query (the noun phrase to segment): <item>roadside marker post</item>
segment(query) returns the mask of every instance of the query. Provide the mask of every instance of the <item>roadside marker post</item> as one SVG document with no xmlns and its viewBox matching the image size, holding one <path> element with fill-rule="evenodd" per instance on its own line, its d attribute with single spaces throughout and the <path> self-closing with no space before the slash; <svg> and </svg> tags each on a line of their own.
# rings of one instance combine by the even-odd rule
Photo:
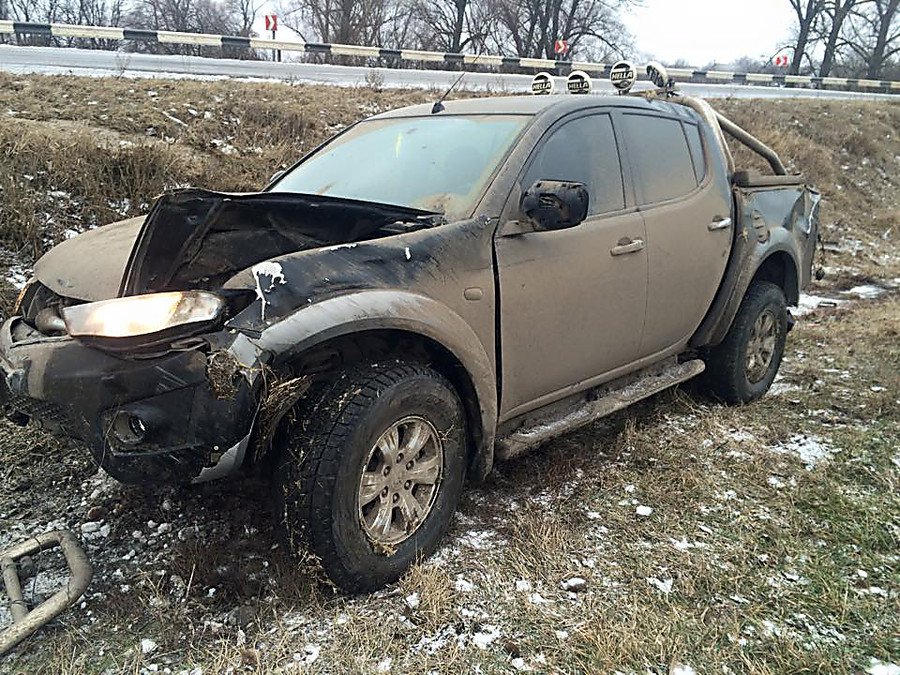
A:
<svg viewBox="0 0 900 675">
<path fill-rule="evenodd" d="M 273 41 L 276 41 L 277 21 L 277 15 L 265 15 L 265 29 L 271 31 L 271 36 Z M 276 62 L 281 62 L 281 49 L 273 49 L 273 57 Z"/>
</svg>

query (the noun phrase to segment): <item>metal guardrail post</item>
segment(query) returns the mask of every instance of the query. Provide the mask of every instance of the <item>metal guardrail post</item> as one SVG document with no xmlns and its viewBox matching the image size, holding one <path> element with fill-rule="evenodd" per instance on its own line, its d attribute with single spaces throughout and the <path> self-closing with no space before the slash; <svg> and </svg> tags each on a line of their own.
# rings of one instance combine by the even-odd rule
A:
<svg viewBox="0 0 900 675">
<path fill-rule="evenodd" d="M 0 633 L 0 655 L 4 654 L 57 616 L 81 597 L 90 583 L 93 572 L 86 556 L 72 532 L 68 531 L 54 531 L 33 537 L 0 553 L 0 567 L 5 587 L 10 600 L 10 611 L 14 622 Z M 70 571 L 70 577 L 65 587 L 30 612 L 23 595 L 16 564 L 19 558 L 49 549 L 59 545 Z"/>
</svg>

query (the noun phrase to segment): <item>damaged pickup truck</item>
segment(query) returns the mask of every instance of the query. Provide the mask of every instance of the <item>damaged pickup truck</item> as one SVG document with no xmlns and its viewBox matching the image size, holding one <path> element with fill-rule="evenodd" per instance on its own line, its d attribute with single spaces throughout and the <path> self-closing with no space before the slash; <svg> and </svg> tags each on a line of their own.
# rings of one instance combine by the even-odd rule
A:
<svg viewBox="0 0 900 675">
<path fill-rule="evenodd" d="M 38 424 L 90 448 L 99 465 L 119 480 L 131 483 L 199 482 L 255 467 L 270 476 L 286 540 L 292 551 L 312 550 L 333 582 L 349 592 L 366 592 L 398 579 L 415 560 L 434 551 L 449 526 L 466 477 L 482 479 L 494 464 L 696 375 L 711 394 L 730 404 L 751 402 L 765 394 L 778 370 L 791 320 L 789 310 L 810 278 L 817 228 L 818 194 L 786 171 L 775 153 L 703 102 L 670 91 L 624 96 L 522 96 L 463 100 L 391 111 L 357 123 L 310 153 L 258 194 L 227 194 L 189 188 L 162 195 L 148 216 L 102 227 L 62 243 L 42 257 L 0 335 L 3 410 L 13 422 Z M 726 132 L 768 160 L 774 176 L 735 170 Z"/>
</svg>

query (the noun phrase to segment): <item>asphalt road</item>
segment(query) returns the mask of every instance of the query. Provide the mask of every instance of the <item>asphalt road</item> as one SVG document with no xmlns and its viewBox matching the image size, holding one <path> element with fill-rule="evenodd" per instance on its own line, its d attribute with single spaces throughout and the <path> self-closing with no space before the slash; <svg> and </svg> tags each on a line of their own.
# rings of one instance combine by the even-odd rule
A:
<svg viewBox="0 0 900 675">
<path fill-rule="evenodd" d="M 349 86 L 372 84 L 390 88 L 421 88 L 442 90 L 450 86 L 459 74 L 450 71 L 353 67 L 302 63 L 281 63 L 181 56 L 155 55 L 68 48 L 0 46 L 0 71 L 21 74 L 69 74 L 91 76 L 165 77 L 199 79 L 230 78 L 264 79 Z M 742 98 L 803 98 L 868 100 L 898 97 L 885 94 L 726 84 L 717 85 L 684 83 L 678 86 L 684 93 L 707 98 L 733 97 Z M 465 89 L 504 92 L 530 92 L 531 75 L 467 73 L 461 86 Z M 613 91 L 609 82 L 594 79 L 594 91 Z M 564 78 L 557 78 L 557 89 L 565 91 Z"/>
</svg>

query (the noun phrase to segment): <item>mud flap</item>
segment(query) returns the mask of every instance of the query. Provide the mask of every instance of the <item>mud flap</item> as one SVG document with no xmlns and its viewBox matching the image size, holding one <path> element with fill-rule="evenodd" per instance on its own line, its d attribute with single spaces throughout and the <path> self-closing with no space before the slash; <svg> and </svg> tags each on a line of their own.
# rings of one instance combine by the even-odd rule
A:
<svg viewBox="0 0 900 675">
<path fill-rule="evenodd" d="M 86 590 L 91 580 L 93 571 L 73 532 L 62 530 L 37 535 L 0 553 L 0 567 L 10 604 L 10 610 L 13 620 L 13 624 L 0 632 L 0 655 L 4 654 L 49 622 L 78 600 Z M 47 600 L 30 611 L 25 601 L 15 562 L 20 558 L 56 547 L 60 547 L 70 571 L 70 577 L 66 585 Z"/>
</svg>

